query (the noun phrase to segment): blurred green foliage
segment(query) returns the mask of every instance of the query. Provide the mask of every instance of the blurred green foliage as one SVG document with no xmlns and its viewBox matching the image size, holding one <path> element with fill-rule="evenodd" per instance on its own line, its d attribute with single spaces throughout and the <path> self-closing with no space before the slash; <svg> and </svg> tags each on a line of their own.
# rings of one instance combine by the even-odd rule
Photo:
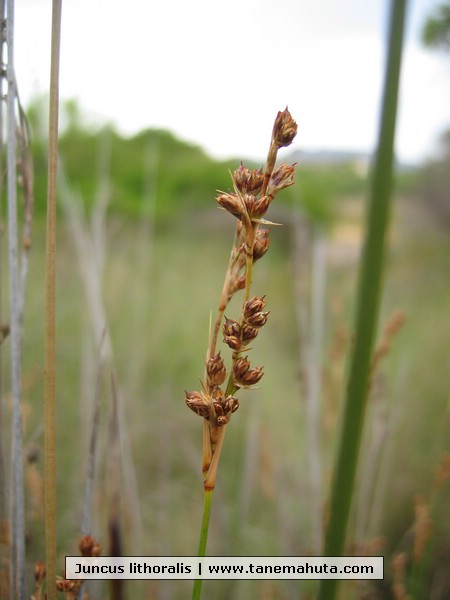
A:
<svg viewBox="0 0 450 600">
<path fill-rule="evenodd" d="M 138 217 L 142 212 L 146 195 L 151 194 L 157 198 L 156 209 L 159 216 L 165 217 L 198 204 L 213 200 L 217 186 L 226 188 L 229 184 L 228 170 L 234 167 L 235 163 L 219 163 L 211 159 L 198 146 L 177 140 L 170 132 L 157 129 L 147 129 L 130 138 L 123 137 L 110 126 L 97 127 L 81 122 L 77 117 L 69 120 L 60 137 L 60 151 L 62 167 L 70 183 L 80 194 L 88 210 L 95 201 L 101 177 L 106 177 L 111 192 L 110 207 L 112 211 Z M 45 196 L 46 168 L 44 152 L 45 142 L 39 134 L 41 127 L 36 127 L 35 112 L 33 108 L 28 112 L 33 132 L 36 173 L 36 197 Z M 45 207 L 38 202 L 38 210 Z M 68 107 L 73 110 L 73 103 Z"/>
<path fill-rule="evenodd" d="M 433 13 L 429 15 L 423 26 L 422 33 L 422 41 L 427 46 L 440 48 L 444 50 L 450 50 L 450 2 L 447 1 L 435 8 Z"/>
<path fill-rule="evenodd" d="M 206 154 L 199 146 L 179 140 L 170 131 L 159 129 L 146 129 L 131 137 L 122 136 L 110 125 L 91 124 L 75 101 L 68 101 L 62 104 L 60 146 L 61 164 L 71 186 L 78 190 L 87 210 L 95 203 L 101 178 L 106 178 L 110 191 L 110 211 L 136 218 L 151 211 L 164 220 L 194 208 L 213 206 L 217 189 L 228 190 L 231 184 L 229 172 L 239 167 L 240 159 L 217 161 Z M 293 192 L 280 195 L 280 201 L 299 203 L 312 220 L 327 223 L 333 218 L 333 199 L 362 193 L 365 183 L 365 175 L 350 161 L 316 165 L 308 162 L 304 165 L 300 162 L 298 169 L 301 174 Z M 26 110 L 31 125 L 36 169 L 35 184 L 38 214 L 45 209 L 47 167 L 45 155 L 46 141 L 46 126 L 44 122 L 45 98 L 36 99 Z M 283 154 L 282 161 L 295 163 L 295 157 L 290 160 L 289 154 Z M 250 165 L 258 169 L 262 163 Z"/>
</svg>

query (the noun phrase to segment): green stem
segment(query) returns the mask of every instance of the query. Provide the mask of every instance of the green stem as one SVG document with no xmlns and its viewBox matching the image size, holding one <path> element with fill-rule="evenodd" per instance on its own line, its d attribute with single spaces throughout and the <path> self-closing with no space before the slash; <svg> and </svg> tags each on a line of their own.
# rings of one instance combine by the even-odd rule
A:
<svg viewBox="0 0 450 600">
<path fill-rule="evenodd" d="M 367 219 L 366 236 L 363 252 L 359 280 L 355 343 L 348 380 L 341 435 L 331 492 L 330 515 L 325 541 L 324 556 L 342 556 L 349 517 L 364 419 L 369 380 L 371 358 L 377 325 L 382 286 L 382 276 L 384 253 L 384 241 L 389 217 L 392 182 L 393 149 L 403 36 L 406 7 L 406 0 L 392 0 L 388 51 L 378 148 L 376 153 Z M 338 580 L 322 580 L 319 589 L 318 600 L 335 600 L 338 587 Z"/>
<path fill-rule="evenodd" d="M 203 515 L 201 529 L 198 552 L 198 557 L 204 557 L 206 554 L 206 548 L 209 526 L 213 494 L 215 489 L 204 489 L 204 502 Z M 202 579 L 197 579 L 194 583 L 192 598 L 192 600 L 199 600 L 201 596 L 202 583 Z"/>
</svg>

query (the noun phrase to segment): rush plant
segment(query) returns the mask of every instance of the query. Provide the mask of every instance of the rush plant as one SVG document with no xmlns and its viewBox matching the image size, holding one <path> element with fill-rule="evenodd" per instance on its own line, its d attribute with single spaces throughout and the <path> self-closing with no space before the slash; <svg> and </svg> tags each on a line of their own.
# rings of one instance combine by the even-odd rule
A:
<svg viewBox="0 0 450 600">
<path fill-rule="evenodd" d="M 394 142 L 400 75 L 403 38 L 407 0 L 392 0 L 390 17 L 389 38 L 378 142 L 374 163 L 366 221 L 366 231 L 360 267 L 357 304 L 355 319 L 355 338 L 349 371 L 343 412 L 342 425 L 330 497 L 329 519 L 325 538 L 324 556 L 343 556 L 354 489 L 372 367 L 374 358 L 373 352 L 383 285 L 383 273 L 385 250 L 392 195 L 394 152 Z M 337 597 L 339 580 L 323 579 L 318 594 L 319 600 L 333 600 Z"/>
<path fill-rule="evenodd" d="M 263 366 L 252 366 L 250 356 L 251 347 L 268 319 L 265 295 L 252 295 L 252 276 L 254 263 L 264 256 L 269 247 L 269 230 L 273 223 L 265 219 L 266 212 L 279 191 L 294 184 L 294 165 L 276 164 L 278 150 L 291 144 L 297 133 L 297 125 L 287 108 L 278 113 L 274 123 L 265 169 L 252 170 L 242 165 L 232 174 L 233 192 L 218 192 L 216 200 L 220 207 L 231 214 L 237 221 L 234 239 L 217 312 L 206 355 L 205 374 L 200 391 L 185 391 L 186 405 L 203 419 L 203 449 L 202 466 L 204 489 L 204 507 L 198 552 L 198 556 L 205 556 L 212 500 L 225 433 L 232 415 L 239 407 L 238 395 L 241 390 L 251 388 L 260 381 L 263 375 Z M 239 291 L 243 292 L 239 315 L 234 319 L 224 315 L 231 300 Z M 222 330 L 223 341 L 230 354 L 228 369 L 225 360 L 217 349 L 218 337 Z M 196 580 L 193 591 L 193 600 L 200 599 L 202 580 Z"/>
</svg>

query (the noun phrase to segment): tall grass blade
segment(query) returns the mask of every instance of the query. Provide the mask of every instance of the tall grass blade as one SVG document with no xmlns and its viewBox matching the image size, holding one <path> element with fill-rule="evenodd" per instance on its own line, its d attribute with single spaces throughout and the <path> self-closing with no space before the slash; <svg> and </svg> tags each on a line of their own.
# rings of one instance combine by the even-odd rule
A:
<svg viewBox="0 0 450 600">
<path fill-rule="evenodd" d="M 45 268 L 46 272 L 45 321 L 45 358 L 44 389 L 45 405 L 44 410 L 45 432 L 44 450 L 45 496 L 45 540 L 47 580 L 47 600 L 56 600 L 56 439 L 56 335 L 55 322 L 56 300 L 56 229 L 58 134 L 59 108 L 59 73 L 62 0 L 53 0 L 52 9 L 52 31 L 50 87 L 48 166 L 47 216 L 46 233 L 46 247 Z"/>
<path fill-rule="evenodd" d="M 19 278 L 17 210 L 17 181 L 16 158 L 17 146 L 15 108 L 16 94 L 16 87 L 14 69 L 14 0 L 7 0 L 7 42 L 8 52 L 7 75 L 7 175 L 8 209 L 9 267 L 10 328 L 11 338 L 11 380 L 13 411 L 12 423 L 11 470 L 12 483 L 10 500 L 11 530 L 11 584 L 10 593 L 20 600 L 25 599 L 25 519 L 23 457 L 23 444 L 21 414 L 21 339 L 20 310 L 21 304 Z"/>
<path fill-rule="evenodd" d="M 8 538 L 9 536 L 7 514 L 6 475 L 5 468 L 6 462 L 4 453 L 5 447 L 3 436 L 5 429 L 3 425 L 4 421 L 3 366 L 2 354 L 3 356 L 2 344 L 0 344 L 0 597 L 7 597 L 8 593 Z M 4 238 L 3 233 L 3 205 L 0 201 L 0 323 L 3 323 L 3 295 L 2 291 L 3 283 L 3 242 Z M 4 127 L 3 110 L 0 110 L 0 156 L 3 160 L 0 160 L 0 197 L 3 198 L 3 178 L 4 174 L 3 161 L 4 143 L 3 145 Z M 0 0 L 0 19 L 5 20 L 5 0 Z M 4 77 L 0 75 L 0 97 L 4 98 Z M 0 64 L 4 64 L 4 45 L 0 42 Z"/>
<path fill-rule="evenodd" d="M 378 145 L 376 153 L 370 192 L 365 241 L 360 270 L 357 308 L 356 313 L 356 334 L 346 393 L 342 429 L 331 493 L 330 514 L 323 554 L 330 556 L 342 556 L 352 498 L 367 396 L 371 359 L 377 325 L 382 283 L 385 237 L 388 221 L 391 199 L 394 139 L 406 4 L 406 0 L 392 0 L 391 9 L 387 58 Z M 338 580 L 322 580 L 319 590 L 319 600 L 332 600 L 337 596 Z"/>
<path fill-rule="evenodd" d="M 316 555 L 320 555 L 322 540 L 321 516 L 319 510 L 323 503 L 322 494 L 322 475 L 323 469 L 321 451 L 321 420 L 320 409 L 324 328 L 326 274 L 326 241 L 319 225 L 314 228 L 312 257 L 310 327 L 309 338 L 310 350 L 308 358 L 307 375 L 306 404 L 307 437 L 309 465 L 310 504 L 311 516 L 312 550 Z"/>
<path fill-rule="evenodd" d="M 18 159 L 19 171 L 22 182 L 23 190 L 23 203 L 24 215 L 23 220 L 22 247 L 20 266 L 19 288 L 20 292 L 19 296 L 20 300 L 19 312 L 21 332 L 21 338 L 23 338 L 23 328 L 25 309 L 26 286 L 27 282 L 29 259 L 29 255 L 31 247 L 33 231 L 34 205 L 34 168 L 31 144 L 31 134 L 29 124 L 19 98 L 16 85 L 16 96 L 18 115 Z"/>
</svg>

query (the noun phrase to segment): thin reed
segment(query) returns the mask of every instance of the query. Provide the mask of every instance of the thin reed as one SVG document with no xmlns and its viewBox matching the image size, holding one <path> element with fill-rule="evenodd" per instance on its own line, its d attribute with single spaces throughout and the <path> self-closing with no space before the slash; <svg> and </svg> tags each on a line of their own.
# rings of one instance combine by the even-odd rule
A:
<svg viewBox="0 0 450 600">
<path fill-rule="evenodd" d="M 233 413 L 240 407 L 236 394 L 242 389 L 252 389 L 263 377 L 263 367 L 252 367 L 249 358 L 251 347 L 268 318 L 265 296 L 251 296 L 253 268 L 255 262 L 263 257 L 269 246 L 269 227 L 275 225 L 264 218 L 271 203 L 279 191 L 294 184 L 294 166 L 282 164 L 275 168 L 278 150 L 291 144 L 297 132 L 297 125 L 287 109 L 277 114 L 273 128 L 265 169 L 251 170 L 242 165 L 232 174 L 233 192 L 219 192 L 216 199 L 219 205 L 237 219 L 234 240 L 217 311 L 207 351 L 204 378 L 201 391 L 186 392 L 186 402 L 188 407 L 203 418 L 203 448 L 202 469 L 204 481 L 204 505 L 198 552 L 198 556 L 205 556 L 213 495 L 226 428 Z M 238 319 L 231 319 L 224 315 L 232 298 L 239 291 L 243 292 Z M 225 362 L 217 348 L 219 334 L 222 329 L 223 341 L 231 353 L 231 367 L 227 370 Z M 202 580 L 198 579 L 194 583 L 192 599 L 197 600 L 201 597 Z"/>
<path fill-rule="evenodd" d="M 15 111 L 16 103 L 16 87 L 14 67 L 14 1 L 7 0 L 7 28 L 6 32 L 8 52 L 7 75 L 7 171 L 9 262 L 10 335 L 11 339 L 11 381 L 13 412 L 11 455 L 10 535 L 10 593 L 20 600 L 25 599 L 25 509 L 23 459 L 23 440 L 21 416 L 21 346 L 19 264 L 18 250 L 17 199 L 17 173 L 16 162 L 17 144 Z"/>
<path fill-rule="evenodd" d="M 6 473 L 5 446 L 3 437 L 4 435 L 4 410 L 3 383 L 4 379 L 3 366 L 3 342 L 4 336 L 2 335 L 2 339 L 0 345 L 0 596 L 7 596 L 8 576 L 7 569 L 8 561 L 7 548 L 8 526 L 7 514 Z M 0 324 L 3 323 L 3 317 L 4 313 L 2 295 L 4 243 L 3 226 L 3 207 L 0 201 L 0 311 Z M 4 133 L 4 121 L 3 110 L 0 110 L 0 156 L 3 157 L 4 147 L 3 141 Z M 3 192 L 4 188 L 3 181 L 4 168 L 2 159 L 0 162 L 0 197 L 3 198 Z M 0 0 L 0 18 L 5 19 L 5 0 Z M 0 75 L 0 97 L 4 97 L 4 77 Z M 0 64 L 4 64 L 4 45 L 0 42 Z"/>
<path fill-rule="evenodd" d="M 47 600 L 56 600 L 56 453 L 56 332 L 55 328 L 56 298 L 56 227 L 57 177 L 59 102 L 59 69 L 61 26 L 61 0 L 53 0 L 52 11 L 52 29 L 49 118 L 48 175 L 46 245 L 46 254 L 45 269 L 46 273 L 45 294 L 45 364 L 44 391 L 45 405 L 44 409 L 45 431 L 45 539 L 47 582 Z"/>
<path fill-rule="evenodd" d="M 324 556 L 339 556 L 343 554 L 360 448 L 360 443 L 364 421 L 366 401 L 369 387 L 373 348 L 375 340 L 382 287 L 382 279 L 385 249 L 385 240 L 391 201 L 394 139 L 406 4 L 406 0 L 393 0 L 391 6 L 389 40 L 379 136 L 372 178 L 366 226 L 366 235 L 360 269 L 356 316 L 355 339 L 346 393 L 342 427 L 331 492 L 330 511 L 324 547 Z M 332 600 L 337 596 L 338 580 L 321 580 L 319 591 L 319 600 Z"/>
</svg>

